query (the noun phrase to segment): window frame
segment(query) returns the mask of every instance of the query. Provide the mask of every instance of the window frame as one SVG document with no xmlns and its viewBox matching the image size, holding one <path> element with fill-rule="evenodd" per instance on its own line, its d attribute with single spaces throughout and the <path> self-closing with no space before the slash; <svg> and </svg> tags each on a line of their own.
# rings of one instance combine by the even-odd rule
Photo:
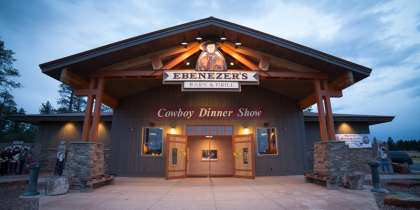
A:
<svg viewBox="0 0 420 210">
<path fill-rule="evenodd" d="M 278 140 L 278 135 L 277 128 L 275 127 L 256 127 L 255 132 L 255 137 L 256 151 L 255 151 L 257 156 L 277 156 L 279 155 Z M 274 129 L 275 135 L 276 151 L 276 153 L 274 154 L 260 154 L 259 152 L 258 135 L 258 129 Z"/>
<path fill-rule="evenodd" d="M 165 151 L 164 147 L 165 145 L 164 140 L 165 142 L 164 133 L 164 129 L 160 127 L 154 127 L 144 126 L 146 127 L 142 127 L 141 132 L 140 153 L 140 156 L 145 157 L 163 157 Z M 151 128 L 160 129 L 162 133 L 162 142 L 161 153 L 158 155 L 153 156 L 152 154 L 145 154 L 144 151 L 144 147 L 143 147 L 145 139 L 145 131 L 147 128 Z"/>
</svg>

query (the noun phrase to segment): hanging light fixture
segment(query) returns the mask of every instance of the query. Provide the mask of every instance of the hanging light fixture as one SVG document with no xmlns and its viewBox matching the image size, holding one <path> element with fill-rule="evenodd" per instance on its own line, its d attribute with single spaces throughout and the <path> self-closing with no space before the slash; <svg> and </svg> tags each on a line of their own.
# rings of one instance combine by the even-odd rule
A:
<svg viewBox="0 0 420 210">
<path fill-rule="evenodd" d="M 222 41 L 222 42 L 227 40 L 227 38 L 223 32 L 219 39 Z"/>
</svg>

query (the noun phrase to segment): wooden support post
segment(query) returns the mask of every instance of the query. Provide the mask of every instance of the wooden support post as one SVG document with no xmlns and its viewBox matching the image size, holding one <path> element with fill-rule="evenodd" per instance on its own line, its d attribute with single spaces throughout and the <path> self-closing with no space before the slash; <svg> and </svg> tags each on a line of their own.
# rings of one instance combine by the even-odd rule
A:
<svg viewBox="0 0 420 210">
<path fill-rule="evenodd" d="M 326 124 L 325 111 L 322 96 L 321 84 L 319 80 L 315 80 L 314 83 L 315 90 L 316 96 L 316 100 L 318 113 L 318 117 L 320 129 L 320 137 L 322 141 L 326 141 L 328 140 L 328 136 Z"/>
<path fill-rule="evenodd" d="M 98 93 L 95 96 L 95 104 L 93 120 L 90 131 L 90 140 L 92 141 L 96 141 L 98 133 L 98 127 L 100 120 L 101 111 L 102 99 L 104 88 L 104 82 L 105 84 L 104 78 L 98 78 L 97 81 L 96 93 Z"/>
<path fill-rule="evenodd" d="M 329 140 L 336 140 L 335 135 L 335 129 L 333 116 L 330 98 L 328 91 L 324 91 L 323 99 L 324 101 L 326 114 L 326 118 L 328 135 Z M 328 90 L 328 83 L 327 81 L 323 81 L 323 88 L 324 90 Z"/>
<path fill-rule="evenodd" d="M 92 112 L 94 96 L 93 94 L 90 94 L 86 97 L 88 97 L 87 104 L 86 104 L 84 120 L 83 125 L 82 136 L 82 140 L 87 141 L 89 140 L 89 133 L 91 125 L 92 119 Z M 95 83 L 94 79 L 90 79 L 89 90 L 92 91 L 93 91 L 95 84 Z"/>
</svg>

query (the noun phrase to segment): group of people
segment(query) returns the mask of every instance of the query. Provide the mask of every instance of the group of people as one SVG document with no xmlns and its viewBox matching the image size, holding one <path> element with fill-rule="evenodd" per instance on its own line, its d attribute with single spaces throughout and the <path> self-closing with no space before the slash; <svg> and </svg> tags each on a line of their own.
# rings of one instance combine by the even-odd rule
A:
<svg viewBox="0 0 420 210">
<path fill-rule="evenodd" d="M 30 154 L 31 148 L 28 146 L 17 144 L 13 144 L 4 148 L 0 151 L 0 174 L 1 176 L 8 175 L 17 175 L 27 173 L 27 165 L 30 161 L 31 156 Z"/>
</svg>

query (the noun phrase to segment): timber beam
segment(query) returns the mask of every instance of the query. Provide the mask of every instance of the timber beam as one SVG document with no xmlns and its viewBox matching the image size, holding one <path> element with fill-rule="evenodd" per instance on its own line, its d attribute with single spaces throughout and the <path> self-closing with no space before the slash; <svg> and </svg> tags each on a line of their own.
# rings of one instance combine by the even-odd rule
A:
<svg viewBox="0 0 420 210">
<path fill-rule="evenodd" d="M 328 79 L 328 75 L 324 73 L 319 72 L 315 73 L 311 72 L 298 72 L 284 71 L 280 71 L 270 70 L 272 71 L 264 72 L 264 75 L 260 75 L 263 77 L 261 78 L 272 79 L 291 79 L 310 80 L 324 80 Z"/>
<path fill-rule="evenodd" d="M 105 67 L 99 70 L 101 71 L 116 70 L 128 69 L 137 67 L 148 63 L 152 63 L 152 67 L 157 70 L 162 68 L 163 67 L 162 62 L 163 59 L 167 57 L 175 55 L 186 52 L 187 51 L 198 44 L 198 42 L 192 42 L 188 47 L 180 46 L 162 50 L 155 52 L 139 56 L 117 63 Z"/>
<path fill-rule="evenodd" d="M 88 96 L 91 90 L 90 87 L 90 82 L 76 74 L 73 73 L 67 69 L 64 69 L 61 73 L 60 77 L 60 81 L 71 86 L 74 90 L 76 96 Z M 103 93 L 103 100 L 102 98 L 103 103 L 112 108 L 113 108 L 117 107 L 118 103 L 118 101 L 105 93 Z"/>
<path fill-rule="evenodd" d="M 228 45 L 226 45 L 222 43 L 220 46 L 220 47 L 222 50 L 223 51 L 234 58 L 248 68 L 255 71 L 260 70 L 260 68 L 256 65 L 243 56 L 237 52 L 236 52 L 234 47 L 233 49 Z"/>
<path fill-rule="evenodd" d="M 109 106 L 112 108 L 116 108 L 118 105 L 118 100 L 104 93 L 102 95 L 102 102 L 108 106 Z M 75 95 L 78 96 L 82 96 L 97 95 L 99 94 L 98 90 L 94 89 L 75 89 Z"/>
<path fill-rule="evenodd" d="M 235 47 L 233 43 L 227 42 L 223 42 L 220 46 L 227 47 L 228 47 L 238 53 L 249 56 L 255 58 L 259 60 L 259 64 L 260 69 L 263 70 L 267 71 L 270 67 L 268 65 L 266 69 L 262 66 L 260 66 L 261 63 L 269 62 L 269 64 L 272 64 L 283 68 L 291 71 L 302 72 L 319 72 L 319 71 L 309 67 L 299 64 L 293 62 L 286 59 L 277 57 L 269 54 L 252 49 L 243 46 L 237 47 Z"/>
<path fill-rule="evenodd" d="M 200 44 L 195 42 L 188 46 L 188 50 L 184 52 L 183 53 L 172 60 L 170 61 L 161 68 L 166 70 L 168 69 L 171 69 L 188 58 L 196 53 L 200 50 Z"/>
<path fill-rule="evenodd" d="M 112 78 L 140 78 L 159 77 L 155 74 L 158 72 L 162 72 L 159 70 L 160 71 L 152 70 L 145 70 L 147 71 L 141 70 L 110 70 L 108 71 L 99 71 L 91 75 L 91 77 L 95 77 Z"/>
<path fill-rule="evenodd" d="M 326 90 L 321 90 L 320 94 L 324 95 L 328 95 L 331 97 L 342 97 L 343 95 L 341 90 L 349 86 L 354 83 L 353 75 L 352 72 L 346 72 L 333 81 L 328 83 L 324 81 L 324 85 Z M 299 101 L 299 106 L 302 110 L 316 103 L 316 94 L 314 93 Z"/>
</svg>

